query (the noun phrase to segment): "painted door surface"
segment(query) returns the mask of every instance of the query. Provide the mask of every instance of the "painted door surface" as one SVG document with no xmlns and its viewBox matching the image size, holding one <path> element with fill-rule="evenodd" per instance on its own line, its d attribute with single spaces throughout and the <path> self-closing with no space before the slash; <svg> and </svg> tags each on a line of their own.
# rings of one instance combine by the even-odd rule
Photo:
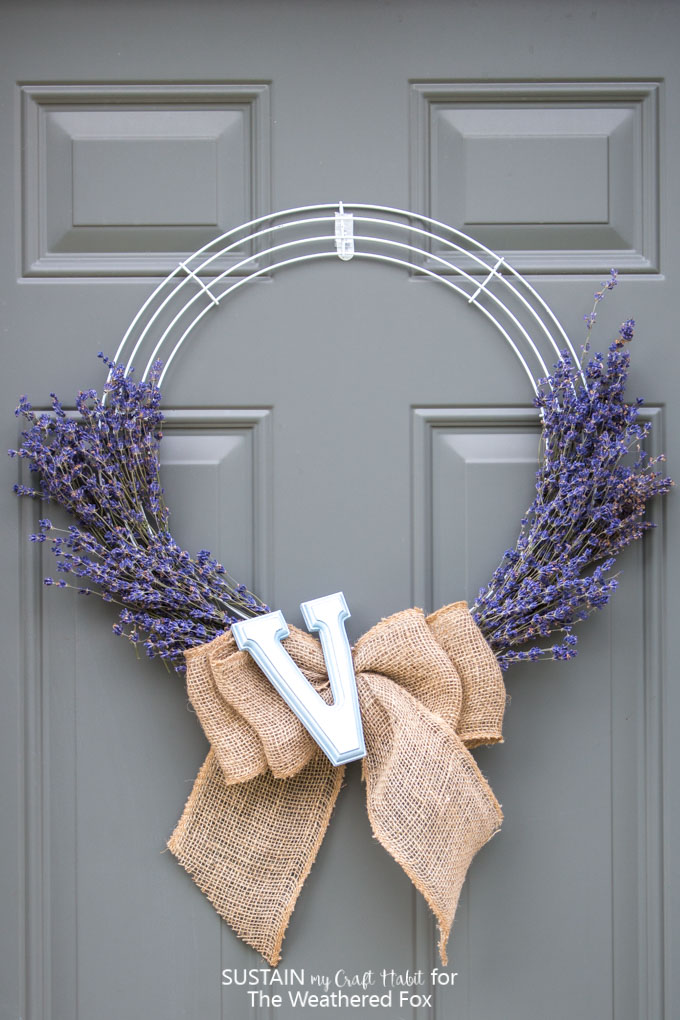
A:
<svg viewBox="0 0 680 1020">
<path fill-rule="evenodd" d="M 6 448 L 18 445 L 13 409 L 23 392 L 39 407 L 104 381 L 96 351 L 112 354 L 130 321 L 160 278 L 211 236 L 271 210 L 338 200 L 370 202 L 423 212 L 475 236 L 526 274 L 578 344 L 594 292 L 613 265 L 622 281 L 601 308 L 595 338 L 603 348 L 628 316 L 637 319 L 630 396 L 643 395 L 654 424 L 652 448 L 668 450 L 670 474 L 680 475 L 677 328 L 680 8 L 668 2 L 405 2 L 93 3 L 3 2 L 1 9 L 2 419 Z M 336 1010 L 252 1002 L 245 988 L 221 983 L 224 969 L 263 966 L 260 957 L 239 942 L 164 848 L 207 749 L 181 680 L 113 636 L 111 607 L 41 586 L 54 565 L 27 541 L 40 511 L 11 495 L 17 462 L 7 461 L 2 486 L 3 639 L 0 1020 L 290 1020 L 317 1016 L 478 1020 L 661 1020 L 677 1011 L 678 893 L 677 725 L 678 507 L 673 494 L 653 512 L 660 527 L 623 557 L 620 588 L 611 607 L 581 626 L 576 661 L 519 666 L 506 674 L 510 699 L 503 745 L 474 753 L 506 813 L 502 832 L 475 858 L 462 894 L 450 947 L 450 985 L 437 987 L 431 1004 Z M 510 350 L 477 311 L 445 289 L 396 267 L 331 261 L 291 269 L 247 287 L 205 319 L 167 377 L 163 458 L 174 536 L 192 552 L 207 546 L 243 581 L 300 626 L 299 602 L 342 589 L 353 613 L 347 629 L 353 641 L 383 616 L 415 604 L 428 609 L 476 594 L 510 544 L 532 493 L 538 435 L 527 378 Z M 316 974 L 429 971 L 438 964 L 429 912 L 400 869 L 371 836 L 358 765 L 354 765 L 287 933 L 282 966 Z"/>
</svg>

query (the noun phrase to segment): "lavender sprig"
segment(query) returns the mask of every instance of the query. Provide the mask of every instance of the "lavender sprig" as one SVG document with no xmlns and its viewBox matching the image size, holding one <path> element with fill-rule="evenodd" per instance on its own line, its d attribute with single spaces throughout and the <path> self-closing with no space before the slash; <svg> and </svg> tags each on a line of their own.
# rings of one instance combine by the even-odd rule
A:
<svg viewBox="0 0 680 1020">
<path fill-rule="evenodd" d="M 31 424 L 18 451 L 10 450 L 10 456 L 27 460 L 31 472 L 39 473 L 38 487 L 14 485 L 17 494 L 60 504 L 78 522 L 65 529 L 55 528 L 47 517 L 39 521 L 39 531 L 29 538 L 36 543 L 50 542 L 59 572 L 74 580 L 46 578 L 45 585 L 75 589 L 83 595 L 95 594 L 122 607 L 113 632 L 143 646 L 148 657 L 160 657 L 182 672 L 184 650 L 227 631 L 236 620 L 268 611 L 268 607 L 242 585 L 236 584 L 208 550 L 202 550 L 193 558 L 175 542 L 169 530 L 169 515 L 160 481 L 159 446 L 162 435 L 161 395 L 157 383 L 161 365 L 155 364 L 146 382 L 134 383 L 133 374 L 100 354 L 109 371 L 105 404 L 94 389 L 78 393 L 75 416 L 67 415 L 56 395 L 52 394 L 52 413 L 36 414 L 24 395 L 15 412 Z"/>
<path fill-rule="evenodd" d="M 633 338 L 634 320 L 624 321 L 606 356 L 597 353 L 584 365 L 575 363 L 566 350 L 535 400 L 543 422 L 541 461 L 536 477 L 536 497 L 522 520 L 517 545 L 506 553 L 487 586 L 481 589 L 471 612 L 504 668 L 517 660 L 569 659 L 577 653 L 573 625 L 607 604 L 617 585 L 617 578 L 610 573 L 620 551 L 654 525 L 644 518 L 647 501 L 670 490 L 673 482 L 654 469 L 665 457 L 649 458 L 640 447 L 651 425 L 637 421 L 642 399 L 630 405 L 623 400 L 630 362 L 626 344 Z M 600 299 L 617 283 L 614 270 L 595 296 L 594 310 L 585 317 L 589 336 Z M 552 646 L 543 639 L 558 633 L 562 638 Z M 589 350 L 588 339 L 583 348 L 585 356 Z"/>
</svg>

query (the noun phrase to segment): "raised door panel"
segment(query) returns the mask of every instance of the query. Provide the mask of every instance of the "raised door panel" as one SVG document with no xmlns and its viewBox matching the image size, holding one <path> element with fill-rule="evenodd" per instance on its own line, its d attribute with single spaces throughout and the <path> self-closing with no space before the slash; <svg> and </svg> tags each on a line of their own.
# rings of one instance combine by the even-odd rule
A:
<svg viewBox="0 0 680 1020">
<path fill-rule="evenodd" d="M 453 943 L 461 1015 L 476 1020 L 506 1009 L 506 988 L 519 970 L 533 969 L 543 977 L 538 986 L 528 981 L 513 989 L 512 1002 L 517 1015 L 539 1016 L 548 986 L 554 995 L 551 1016 L 644 1016 L 655 995 L 658 960 L 648 971 L 629 968 L 631 955 L 643 960 L 660 935 L 663 915 L 655 856 L 659 849 L 658 754 L 661 728 L 657 609 L 663 588 L 663 531 L 658 531 L 620 558 L 625 580 L 608 608 L 579 629 L 579 656 L 569 664 L 537 663 L 511 669 L 505 675 L 509 696 L 503 746 L 475 751 L 478 762 L 504 807 L 505 819 L 501 833 L 480 854 L 470 874 L 455 925 Z M 490 577 L 504 547 L 513 547 L 521 515 L 532 500 L 539 434 L 535 411 L 504 408 L 417 408 L 413 409 L 414 489 L 414 555 L 416 591 L 427 608 L 445 603 L 464 591 L 472 606 L 478 587 Z M 647 408 L 643 416 L 654 425 L 651 453 L 658 452 L 664 422 L 660 408 Z M 489 982 L 482 947 L 492 946 L 498 970 Z M 452 991 L 439 989 L 439 1009 L 453 1004 Z"/>
</svg>

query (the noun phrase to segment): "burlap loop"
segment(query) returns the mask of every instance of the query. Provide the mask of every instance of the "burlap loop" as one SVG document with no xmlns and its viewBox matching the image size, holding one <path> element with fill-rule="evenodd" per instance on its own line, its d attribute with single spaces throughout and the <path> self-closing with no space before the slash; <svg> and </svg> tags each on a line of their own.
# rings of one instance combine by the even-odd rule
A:
<svg viewBox="0 0 680 1020">
<path fill-rule="evenodd" d="M 380 622 L 360 639 L 352 650 L 367 750 L 363 765 L 369 819 L 375 835 L 425 897 L 438 922 L 442 962 L 464 878 L 474 854 L 497 831 L 502 820 L 501 808 L 466 747 L 500 741 L 505 695 L 501 672 L 493 655 L 463 602 L 445 607 L 426 619 L 419 609 L 408 609 Z M 188 694 L 212 747 L 168 846 L 221 915 L 246 942 L 276 966 L 292 910 L 328 826 L 345 770 L 332 766 L 247 653 L 239 651 L 230 634 L 186 653 Z M 308 634 L 293 627 L 283 645 L 327 703 L 331 698 L 320 642 Z"/>
</svg>

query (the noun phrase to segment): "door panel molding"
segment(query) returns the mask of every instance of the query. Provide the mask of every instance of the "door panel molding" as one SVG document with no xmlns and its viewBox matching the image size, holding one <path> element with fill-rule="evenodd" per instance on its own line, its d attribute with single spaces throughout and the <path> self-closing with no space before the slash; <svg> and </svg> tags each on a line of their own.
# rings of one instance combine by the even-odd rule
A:
<svg viewBox="0 0 680 1020">
<path fill-rule="evenodd" d="M 54 571 L 51 555 L 27 541 L 44 512 L 43 504 L 22 499 L 19 537 L 22 670 L 22 717 L 25 811 L 18 837 L 19 857 L 23 863 L 25 1015 L 33 1020 L 89 1015 L 87 1003 L 80 1003 L 78 973 L 90 949 L 86 933 L 96 907 L 87 906 L 97 888 L 97 874 L 79 872 L 78 859 L 100 858 L 99 844 L 131 854 L 117 813 L 125 810 L 126 796 L 99 812 L 79 770 L 97 761 L 91 740 L 100 741 L 103 754 L 115 756 L 108 769 L 124 791 L 132 786 L 125 778 L 125 739 L 113 702 L 107 706 L 107 689 L 115 699 L 116 669 L 126 677 L 139 673 L 133 654 L 112 637 L 102 645 L 108 649 L 106 664 L 91 673 L 87 646 L 117 619 L 111 608 L 75 594 L 53 598 L 41 579 Z M 272 411 L 268 409 L 165 410 L 163 461 L 170 505 L 180 508 L 178 530 L 190 548 L 217 528 L 214 551 L 230 549 L 228 511 L 238 519 L 239 547 L 234 552 L 246 571 L 240 579 L 259 591 L 271 590 L 272 538 Z M 229 1016 L 229 1001 L 218 982 L 219 971 L 241 955 L 246 966 L 250 952 L 221 930 L 225 927 L 180 872 L 181 893 L 189 900 L 189 915 L 213 933 L 214 981 L 210 992 L 216 1018 Z M 172 674 L 175 691 L 168 691 L 165 671 L 150 666 L 121 700 L 132 714 L 138 708 L 150 720 L 168 704 L 167 725 L 186 701 Z M 179 876 L 169 855 L 153 860 L 153 848 L 159 854 L 181 809 L 188 779 L 206 750 L 199 727 L 181 751 L 193 764 L 180 766 L 177 805 L 165 812 L 167 833 L 157 824 L 158 838 L 147 855 L 161 884 L 170 872 L 174 883 Z M 202 479 L 223 491 L 203 498 L 214 525 L 193 510 L 203 490 Z M 79 712 L 86 721 L 89 712 L 81 707 L 84 699 L 90 701 L 90 720 L 103 717 L 104 730 L 98 735 L 79 727 Z M 111 997 L 116 976 L 95 984 L 102 997 Z M 146 693 L 160 684 L 155 709 Z M 129 870 L 127 884 L 133 889 L 141 878 Z M 189 490 L 190 507 L 181 506 L 182 489 Z M 159 888 L 149 890 L 157 915 Z M 166 766 L 178 756 L 168 748 Z M 157 995 L 153 980 L 148 980 L 149 995 Z M 130 739 L 143 741 L 133 725 Z M 62 515 L 56 508 L 51 512 L 56 524 Z M 258 1020 L 261 1011 L 250 1010 L 251 1020 Z M 106 955 L 96 946 L 93 958 Z M 143 800 L 143 781 L 136 794 Z M 189 969 L 201 966 L 192 959 Z M 83 895 L 83 881 L 90 885 Z"/>
<path fill-rule="evenodd" d="M 20 84 L 19 91 L 22 143 L 22 274 L 27 277 L 162 276 L 174 268 L 179 260 L 229 227 L 263 214 L 270 208 L 271 178 L 270 125 L 270 84 L 245 82 L 217 84 Z M 218 273 L 251 253 L 247 246 L 214 263 L 210 272 Z"/>
<path fill-rule="evenodd" d="M 607 272 L 612 265 L 625 272 L 654 273 L 659 271 L 660 162 L 658 112 L 661 79 L 645 81 L 411 81 L 411 208 L 465 230 L 501 254 L 520 272 L 553 273 Z"/>
<path fill-rule="evenodd" d="M 650 1020 L 664 1015 L 663 815 L 662 811 L 663 671 L 664 512 L 663 501 L 658 501 L 652 513 L 658 526 L 621 557 L 622 580 L 611 604 L 591 629 L 579 628 L 582 650 L 571 670 L 596 670 L 587 683 L 601 686 L 600 709 L 609 701 L 608 718 L 601 720 L 604 740 L 609 740 L 609 752 L 598 756 L 608 764 L 609 776 L 598 773 L 594 781 L 609 819 L 601 831 L 608 843 L 611 923 L 611 1013 L 615 1018 L 633 1016 Z M 531 500 L 539 433 L 537 412 L 530 408 L 416 408 L 412 408 L 412 533 L 414 602 L 429 611 L 444 602 L 465 596 L 472 603 L 479 583 L 498 565 L 481 563 L 488 548 L 496 558 L 504 540 L 511 546 L 515 533 L 500 537 L 488 533 L 494 518 L 479 519 L 487 490 L 503 501 L 507 478 L 522 468 L 526 474 L 527 503 L 514 505 L 522 497 L 516 480 L 507 516 L 512 530 Z M 476 1001 L 473 974 L 462 962 L 479 958 L 468 943 L 472 936 L 465 921 L 467 901 L 462 898 L 454 929 L 452 954 L 463 981 L 470 980 L 466 1018 L 486 1014 Z M 511 693 L 521 694 L 523 683 L 547 683 L 553 663 L 516 668 L 506 674 Z M 645 446 L 652 457 L 660 454 L 664 444 L 664 408 L 645 405 L 639 418 L 653 425 Z M 502 794 L 502 768 L 498 760 L 506 749 L 476 752 L 485 773 Z M 563 676 L 553 692 L 562 712 L 569 711 L 574 699 L 584 698 L 575 680 Z M 473 866 L 463 893 L 470 899 L 477 891 L 476 875 L 492 867 L 485 852 Z M 504 848 L 504 868 L 513 870 L 511 847 Z M 558 807 L 543 820 L 556 825 Z M 485 924 L 477 902 L 476 923 Z M 591 849 L 603 859 L 604 853 L 600 844 Z M 478 509 L 473 520 L 467 513 L 472 505 Z M 592 881 L 584 868 L 583 882 Z M 573 682 L 574 694 L 564 692 Z M 447 1000 L 438 996 L 443 1011 Z M 588 754 L 588 733 L 583 736 Z"/>
</svg>

